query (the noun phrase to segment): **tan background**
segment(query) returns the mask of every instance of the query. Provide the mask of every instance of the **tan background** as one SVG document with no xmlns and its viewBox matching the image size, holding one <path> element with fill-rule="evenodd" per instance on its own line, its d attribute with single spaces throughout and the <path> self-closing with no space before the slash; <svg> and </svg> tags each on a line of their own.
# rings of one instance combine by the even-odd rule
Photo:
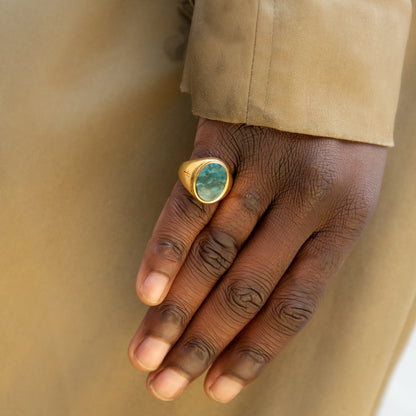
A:
<svg viewBox="0 0 416 416">
<path fill-rule="evenodd" d="M 389 381 L 378 410 L 377 416 L 412 416 L 416 414 L 416 399 L 414 395 L 414 375 L 416 372 L 416 328 L 414 328 L 409 340 L 399 360 Z"/>
<path fill-rule="evenodd" d="M 146 240 L 176 177 L 176 168 L 191 150 L 196 120 L 191 116 L 189 98 L 178 91 L 183 63 L 178 59 L 186 23 L 176 14 L 176 3 L 169 0 L 128 1 L 106 0 L 77 0 L 70 2 L 47 1 L 41 3 L 5 1 L 0 4 L 0 283 L 1 327 L 0 414 L 10 416 L 79 415 L 158 415 L 165 411 L 170 415 L 198 414 L 284 416 L 345 416 L 370 414 L 415 318 L 415 263 L 416 145 L 414 136 L 416 115 L 415 25 L 406 65 L 396 133 L 397 147 L 390 151 L 382 197 L 374 219 L 326 297 L 314 319 L 254 384 L 228 406 L 213 403 L 203 395 L 199 380 L 175 403 L 160 403 L 147 394 L 144 384 L 145 376 L 131 367 L 126 354 L 127 345 L 145 311 L 134 293 L 135 276 Z"/>
</svg>

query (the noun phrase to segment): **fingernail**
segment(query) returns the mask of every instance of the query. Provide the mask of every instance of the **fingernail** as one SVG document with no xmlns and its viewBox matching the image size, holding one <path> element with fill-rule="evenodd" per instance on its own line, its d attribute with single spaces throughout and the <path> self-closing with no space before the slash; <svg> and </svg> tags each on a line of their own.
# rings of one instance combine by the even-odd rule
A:
<svg viewBox="0 0 416 416">
<path fill-rule="evenodd" d="M 170 368 L 167 368 L 164 370 L 155 377 L 149 385 L 154 395 L 161 400 L 165 401 L 169 401 L 174 399 L 181 393 L 183 392 L 189 383 L 188 379 L 175 370 Z"/>
<path fill-rule="evenodd" d="M 145 338 L 142 342 L 137 348 L 135 352 L 135 357 L 137 361 L 142 368 L 147 371 L 152 371 L 157 369 L 170 349 L 170 345 L 166 342 L 154 337 L 150 336 Z"/>
<path fill-rule="evenodd" d="M 167 276 L 161 273 L 157 272 L 151 272 L 146 278 L 140 287 L 140 291 L 144 299 L 151 304 L 155 304 L 159 303 L 161 297 L 167 285 L 169 280 Z"/>
<path fill-rule="evenodd" d="M 218 402 L 225 403 L 229 402 L 239 394 L 243 388 L 243 385 L 234 379 L 227 376 L 222 375 L 217 378 L 213 384 L 209 389 L 209 391 L 211 398 Z"/>
</svg>

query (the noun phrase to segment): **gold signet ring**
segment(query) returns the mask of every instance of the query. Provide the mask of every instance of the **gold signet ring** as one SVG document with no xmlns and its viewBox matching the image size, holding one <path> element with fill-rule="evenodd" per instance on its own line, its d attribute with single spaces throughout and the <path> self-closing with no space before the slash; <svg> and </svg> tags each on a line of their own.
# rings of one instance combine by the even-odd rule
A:
<svg viewBox="0 0 416 416">
<path fill-rule="evenodd" d="M 184 186 L 193 197 L 199 201 L 206 204 L 211 204 L 219 201 L 227 195 L 231 189 L 233 181 L 232 176 L 228 167 L 222 160 L 215 158 L 204 158 L 186 161 L 182 163 L 178 171 L 178 175 L 180 180 Z"/>
</svg>

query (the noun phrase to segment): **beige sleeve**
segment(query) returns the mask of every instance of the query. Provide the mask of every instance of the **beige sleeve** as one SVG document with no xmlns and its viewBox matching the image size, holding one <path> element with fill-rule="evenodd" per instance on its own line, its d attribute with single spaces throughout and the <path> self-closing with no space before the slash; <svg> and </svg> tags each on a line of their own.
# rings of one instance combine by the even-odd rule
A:
<svg viewBox="0 0 416 416">
<path fill-rule="evenodd" d="M 181 89 L 191 94 L 194 114 L 208 118 L 231 122 L 272 127 L 281 130 L 392 146 L 395 115 L 398 101 L 402 68 L 411 15 L 412 5 L 409 0 L 198 0 L 195 8 Z"/>
</svg>

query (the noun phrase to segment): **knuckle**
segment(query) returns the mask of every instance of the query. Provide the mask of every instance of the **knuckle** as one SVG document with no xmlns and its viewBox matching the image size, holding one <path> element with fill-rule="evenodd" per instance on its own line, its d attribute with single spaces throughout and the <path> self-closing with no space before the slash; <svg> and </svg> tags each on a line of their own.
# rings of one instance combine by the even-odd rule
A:
<svg viewBox="0 0 416 416">
<path fill-rule="evenodd" d="M 250 345 L 244 344 L 242 346 L 238 347 L 232 360 L 232 370 L 228 372 L 240 380 L 244 383 L 249 383 L 259 376 L 266 365 L 271 362 L 274 356 L 272 350 L 263 345 L 251 344 Z"/>
<path fill-rule="evenodd" d="M 258 215 L 262 212 L 262 206 L 261 199 L 258 193 L 252 191 L 248 191 L 241 195 L 242 206 L 243 204 L 244 209 L 253 214 L 257 216 Z"/>
<path fill-rule="evenodd" d="M 348 217 L 353 219 L 359 222 L 365 223 L 371 215 L 375 208 L 377 202 L 377 198 L 373 196 L 371 192 L 367 190 L 358 190 L 351 196 L 345 199 L 345 203 L 344 206 Z"/>
<path fill-rule="evenodd" d="M 308 285 L 314 285 L 315 282 L 319 281 L 326 276 L 330 275 L 341 266 L 344 254 L 341 246 L 336 234 L 328 229 L 324 229 L 313 233 L 309 238 L 306 244 L 307 250 L 306 256 L 312 256 L 317 260 L 309 264 L 308 276 L 302 276 L 304 281 L 308 281 Z M 316 288 L 318 292 L 320 288 Z"/>
<path fill-rule="evenodd" d="M 263 366 L 269 363 L 273 359 L 273 355 L 265 349 L 255 345 L 250 345 L 240 349 L 237 354 L 240 359 L 244 361 L 249 360 L 254 364 L 258 366 Z"/>
<path fill-rule="evenodd" d="M 189 320 L 190 313 L 185 307 L 173 302 L 166 302 L 154 307 L 155 312 L 158 317 L 159 323 L 182 328 L 186 326 Z"/>
<path fill-rule="evenodd" d="M 302 174 L 299 180 L 299 188 L 302 198 L 313 204 L 323 201 L 333 193 L 337 178 L 336 174 L 328 165 L 326 166 L 306 165 L 302 170 Z"/>
<path fill-rule="evenodd" d="M 272 327 L 275 330 L 280 334 L 291 337 L 300 331 L 310 319 L 316 309 L 316 303 L 312 296 L 310 291 L 294 291 L 286 296 L 282 294 L 278 296 L 274 299 L 272 310 L 272 319 L 269 323 Z"/>
<path fill-rule="evenodd" d="M 240 125 L 236 124 L 231 124 L 213 120 L 206 120 L 198 129 L 195 141 L 195 146 L 193 154 L 193 158 L 213 157 L 219 157 L 234 171 L 240 163 L 241 149 L 240 143 L 236 138 Z"/>
<path fill-rule="evenodd" d="M 170 237 L 159 236 L 155 242 L 154 251 L 157 256 L 169 261 L 181 263 L 184 260 L 186 251 L 184 243 L 179 240 L 173 239 Z"/>
<path fill-rule="evenodd" d="M 231 265 L 238 251 L 237 244 L 233 237 L 225 233 L 218 230 L 207 230 L 202 238 L 197 241 L 196 248 L 196 256 L 202 265 L 202 274 L 205 276 L 210 276 L 215 275 L 215 277 L 221 276 Z"/>
<path fill-rule="evenodd" d="M 206 339 L 201 337 L 190 337 L 182 346 L 182 352 L 188 356 L 191 360 L 199 363 L 199 365 L 208 366 L 213 362 L 216 355 L 216 349 L 213 344 L 213 343 Z"/>
<path fill-rule="evenodd" d="M 232 280 L 225 289 L 225 298 L 227 307 L 226 310 L 230 311 L 232 316 L 246 320 L 256 315 L 261 308 L 267 298 L 267 289 L 261 285 L 246 281 L 238 280 Z"/>
<path fill-rule="evenodd" d="M 355 242 L 370 219 L 375 209 L 377 202 L 377 198 L 371 192 L 361 191 L 354 191 L 354 192 L 344 196 L 335 210 L 332 215 L 331 228 L 335 238 L 341 242 Z"/>
</svg>

